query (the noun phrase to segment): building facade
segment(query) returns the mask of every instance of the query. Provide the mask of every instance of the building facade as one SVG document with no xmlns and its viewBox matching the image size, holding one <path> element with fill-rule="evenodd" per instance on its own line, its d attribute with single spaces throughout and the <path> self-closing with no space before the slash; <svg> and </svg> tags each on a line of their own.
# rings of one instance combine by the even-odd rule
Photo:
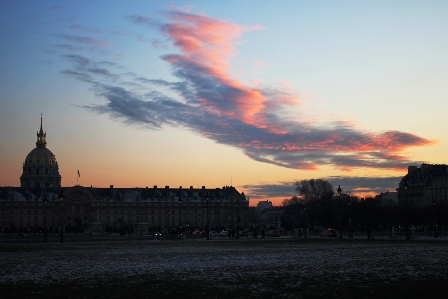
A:
<svg viewBox="0 0 448 299">
<path fill-rule="evenodd" d="M 421 167 L 413 166 L 408 166 L 408 172 L 401 180 L 397 189 L 398 201 L 402 206 L 409 205 L 417 207 L 421 207 L 433 205 L 435 206 L 443 204 L 446 205 L 448 201 L 448 166 L 444 164 L 422 164 Z"/>
<path fill-rule="evenodd" d="M 20 187 L 0 187 L 0 231 L 42 231 L 45 227 L 51 231 L 57 231 L 62 228 L 65 232 L 83 232 L 94 230 L 99 233 L 110 232 L 143 232 L 183 227 L 183 230 L 204 229 L 217 230 L 234 227 L 245 228 L 249 225 L 248 220 L 251 216 L 249 209 L 249 199 L 231 186 L 211 189 L 204 186 L 200 188 L 171 188 L 167 186 L 160 188 L 156 186 L 141 188 L 114 188 L 112 185 L 108 188 L 82 187 L 84 186 L 61 187 L 61 178 L 56 158 L 46 147 L 46 133 L 44 133 L 41 119 L 41 125 L 36 146 L 27 156 L 23 165 L 23 173 L 20 179 Z"/>
</svg>

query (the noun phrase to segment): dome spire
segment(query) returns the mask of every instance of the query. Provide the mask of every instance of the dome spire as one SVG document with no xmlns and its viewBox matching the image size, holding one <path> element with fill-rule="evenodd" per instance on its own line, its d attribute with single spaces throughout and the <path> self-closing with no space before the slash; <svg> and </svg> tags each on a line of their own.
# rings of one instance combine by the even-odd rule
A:
<svg viewBox="0 0 448 299">
<path fill-rule="evenodd" d="M 40 130 L 41 131 L 37 132 L 37 138 L 36 147 L 46 147 L 47 142 L 46 141 L 46 132 L 43 131 L 43 125 L 42 118 L 43 114 L 41 112 L 41 119 Z"/>
</svg>

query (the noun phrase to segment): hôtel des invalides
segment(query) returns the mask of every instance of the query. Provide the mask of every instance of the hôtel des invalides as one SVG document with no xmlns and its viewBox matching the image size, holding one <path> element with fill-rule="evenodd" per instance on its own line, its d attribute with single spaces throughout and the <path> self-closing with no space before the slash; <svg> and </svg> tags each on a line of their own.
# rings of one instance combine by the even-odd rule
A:
<svg viewBox="0 0 448 299">
<path fill-rule="evenodd" d="M 62 224 L 63 232 L 80 232 L 101 233 L 126 230 L 138 233 L 163 230 L 168 231 L 181 226 L 188 232 L 194 229 L 205 229 L 216 230 L 239 227 L 240 229 L 248 226 L 248 219 L 252 217 L 248 198 L 231 186 L 213 189 L 186 187 L 171 188 L 167 186 L 160 188 L 156 186 L 139 188 L 116 188 L 112 185 L 108 188 L 85 187 L 77 185 L 72 187 L 62 187 L 58 164 L 55 156 L 46 146 L 46 132 L 44 132 L 41 118 L 40 130 L 37 134 L 36 147 L 27 156 L 23 164 L 23 172 L 20 178 L 20 187 L 0 187 L 0 232 L 9 231 L 36 231 L 45 227 L 51 231 L 58 231 Z"/>
</svg>

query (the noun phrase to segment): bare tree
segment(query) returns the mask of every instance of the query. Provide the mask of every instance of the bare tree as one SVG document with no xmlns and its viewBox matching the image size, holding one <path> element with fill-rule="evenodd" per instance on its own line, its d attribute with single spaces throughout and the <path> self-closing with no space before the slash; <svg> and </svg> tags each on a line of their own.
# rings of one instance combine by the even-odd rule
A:
<svg viewBox="0 0 448 299">
<path fill-rule="evenodd" d="M 296 191 L 305 202 L 328 199 L 333 197 L 334 193 L 332 184 L 325 180 L 321 179 L 311 179 L 309 180 L 303 180 L 296 183 Z"/>
<path fill-rule="evenodd" d="M 329 225 L 332 221 L 334 211 L 333 204 L 334 192 L 332 184 L 325 180 L 321 179 L 312 179 L 308 180 L 303 180 L 296 183 L 296 191 L 303 203 L 306 207 L 307 215 L 311 221 L 315 226 L 324 225 Z"/>
</svg>

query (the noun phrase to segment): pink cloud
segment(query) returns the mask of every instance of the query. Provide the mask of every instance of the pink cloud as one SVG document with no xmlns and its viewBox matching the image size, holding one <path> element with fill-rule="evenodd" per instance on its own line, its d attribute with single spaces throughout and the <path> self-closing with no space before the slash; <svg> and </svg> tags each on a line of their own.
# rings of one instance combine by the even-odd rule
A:
<svg viewBox="0 0 448 299">
<path fill-rule="evenodd" d="M 223 112 L 227 115 L 234 115 L 234 117 L 241 117 L 248 123 L 255 124 L 261 127 L 267 127 L 258 121 L 256 115 L 265 108 L 265 104 L 268 100 L 263 96 L 259 90 L 249 88 L 231 76 L 228 72 L 230 66 L 229 61 L 236 53 L 235 45 L 243 32 L 262 29 L 260 25 L 252 26 L 242 26 L 204 15 L 193 14 L 180 11 L 171 11 L 170 18 L 173 22 L 168 24 L 163 27 L 163 32 L 169 36 L 174 42 L 174 45 L 182 50 L 183 54 L 176 58 L 180 60 L 187 60 L 192 64 L 196 65 L 218 80 L 224 85 L 239 91 L 237 96 L 227 99 L 234 104 L 236 108 L 231 111 Z M 206 99 L 202 99 L 206 105 L 214 106 L 215 103 Z M 175 63 L 172 59 L 170 62 Z"/>
<path fill-rule="evenodd" d="M 328 165 L 348 171 L 357 168 L 404 169 L 412 160 L 404 154 L 409 147 L 434 145 L 436 141 L 426 139 L 410 133 L 396 131 L 374 132 L 363 129 L 356 121 L 340 119 L 331 113 L 311 115 L 306 109 L 302 95 L 287 82 L 281 81 L 278 88 L 270 88 L 258 80 L 250 87 L 231 75 L 231 60 L 237 53 L 236 45 L 241 42 L 241 36 L 244 32 L 261 29 L 261 26 L 243 26 L 201 14 L 194 14 L 182 9 L 175 9 L 167 12 L 168 22 L 158 27 L 171 40 L 178 51 L 161 57 L 171 65 L 176 82 L 169 82 L 161 79 L 153 80 L 140 77 L 135 78 L 137 84 L 160 84 L 176 93 L 178 97 L 153 90 L 141 95 L 129 89 L 129 75 L 122 85 L 110 86 L 108 82 L 101 84 L 100 76 L 107 79 L 112 76 L 118 82 L 118 75 L 106 70 L 107 66 L 99 65 L 80 56 L 70 55 L 65 56 L 79 66 L 75 70 L 64 70 L 65 75 L 92 83 L 98 94 L 108 100 L 107 105 L 85 107 L 103 113 L 110 113 L 114 118 L 121 117 L 127 122 L 143 123 L 151 128 L 161 128 L 164 124 L 186 127 L 217 142 L 239 148 L 249 157 L 257 161 L 294 169 L 315 170 L 322 165 Z M 139 25 L 154 24 L 153 20 L 145 17 L 132 16 L 128 19 Z"/>
</svg>

